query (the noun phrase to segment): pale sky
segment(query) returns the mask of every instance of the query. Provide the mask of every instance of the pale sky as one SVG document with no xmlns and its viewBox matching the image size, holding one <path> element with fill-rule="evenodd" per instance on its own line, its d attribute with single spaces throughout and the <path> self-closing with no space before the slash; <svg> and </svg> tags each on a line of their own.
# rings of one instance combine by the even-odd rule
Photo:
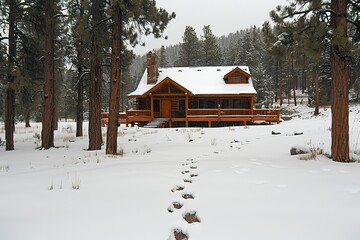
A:
<svg viewBox="0 0 360 240">
<path fill-rule="evenodd" d="M 202 35 L 202 29 L 204 25 L 209 25 L 214 35 L 219 37 L 223 35 L 227 35 L 254 25 L 260 27 L 264 21 L 270 21 L 269 12 L 277 7 L 277 5 L 286 5 L 288 0 L 223 0 L 219 1 L 201 0 L 156 0 L 157 6 L 165 9 L 169 12 L 175 12 L 177 17 L 170 22 L 165 31 L 164 35 L 168 35 L 168 40 L 160 39 L 155 39 L 152 37 L 142 37 L 146 47 L 138 46 L 133 50 L 137 54 L 143 54 L 154 49 L 159 49 L 163 44 L 164 46 L 173 45 L 182 42 L 182 37 L 184 33 L 186 26 L 190 26 L 194 27 L 198 36 Z"/>
</svg>

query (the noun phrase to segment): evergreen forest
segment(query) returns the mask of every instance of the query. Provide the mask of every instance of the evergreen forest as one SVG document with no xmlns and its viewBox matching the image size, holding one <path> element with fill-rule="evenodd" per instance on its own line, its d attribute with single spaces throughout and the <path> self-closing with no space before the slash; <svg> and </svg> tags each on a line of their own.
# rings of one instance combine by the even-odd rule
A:
<svg viewBox="0 0 360 240">
<path fill-rule="evenodd" d="M 25 122 L 28 127 L 32 121 L 43 121 L 42 148 L 47 149 L 53 147 L 54 135 L 59 120 L 75 119 L 78 123 L 76 136 L 82 136 L 82 122 L 89 119 L 89 150 L 101 149 L 102 142 L 100 115 L 102 111 L 110 111 L 106 153 L 116 155 L 117 113 L 132 105 L 125 96 L 135 89 L 145 69 L 146 56 L 134 55 L 130 48 L 144 43 L 140 40 L 142 35 L 152 35 L 158 38 L 164 37 L 163 32 L 167 25 L 176 15 L 156 6 L 156 2 L 148 0 L 115 0 L 109 1 L 85 0 L 0 0 L 0 23 L 3 30 L 0 34 L 0 121 L 5 122 L 7 150 L 14 150 L 13 135 L 16 122 Z M 360 87 L 360 0 L 312 0 L 306 1 L 294 0 L 287 6 L 279 6 L 271 12 L 272 22 L 264 22 L 262 26 L 254 26 L 223 36 L 214 36 L 210 25 L 205 25 L 199 34 L 192 26 L 185 27 L 182 42 L 169 46 L 163 46 L 155 51 L 159 57 L 159 67 L 219 66 L 224 65 L 246 65 L 250 67 L 253 82 L 257 91 L 256 108 L 280 107 L 285 104 L 307 104 L 314 108 L 314 115 L 319 114 L 321 105 L 331 105 L 333 113 L 333 159 L 340 161 L 349 161 L 347 141 L 349 129 L 337 123 L 347 122 L 348 101 L 359 101 Z"/>
</svg>

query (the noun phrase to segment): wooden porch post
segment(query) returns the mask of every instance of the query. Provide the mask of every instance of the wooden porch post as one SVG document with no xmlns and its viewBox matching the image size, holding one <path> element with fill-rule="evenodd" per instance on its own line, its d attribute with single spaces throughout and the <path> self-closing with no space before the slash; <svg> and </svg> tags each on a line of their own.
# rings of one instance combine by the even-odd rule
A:
<svg viewBox="0 0 360 240">
<path fill-rule="evenodd" d="M 126 127 L 128 127 L 128 106 L 126 106 L 125 113 L 125 119 Z"/>
<path fill-rule="evenodd" d="M 151 110 L 150 108 L 151 112 L 151 117 L 153 121 L 154 118 L 154 106 L 153 97 L 152 93 L 149 93 L 150 97 L 150 102 Z"/>
<path fill-rule="evenodd" d="M 189 104 L 188 102 L 189 98 L 188 100 L 188 95 L 189 94 L 185 93 L 186 100 L 185 101 L 185 113 L 186 123 L 186 127 L 188 127 L 188 110 Z"/>
<path fill-rule="evenodd" d="M 254 96 L 251 96 L 251 112 L 250 112 L 252 116 L 254 113 Z"/>
<path fill-rule="evenodd" d="M 218 117 L 218 121 L 220 121 L 220 117 L 221 113 L 220 104 L 218 104 L 218 112 L 217 110 Z"/>
</svg>

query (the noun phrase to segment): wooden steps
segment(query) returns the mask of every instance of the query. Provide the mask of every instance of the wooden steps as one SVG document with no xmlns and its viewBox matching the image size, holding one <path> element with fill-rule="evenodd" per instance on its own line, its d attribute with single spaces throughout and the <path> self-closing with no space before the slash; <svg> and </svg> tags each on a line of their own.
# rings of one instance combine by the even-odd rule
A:
<svg viewBox="0 0 360 240">
<path fill-rule="evenodd" d="M 146 125 L 145 124 L 144 128 L 163 128 L 167 126 L 171 127 L 171 123 L 170 125 L 171 119 L 169 118 L 155 118 L 154 120 L 150 122 Z"/>
</svg>

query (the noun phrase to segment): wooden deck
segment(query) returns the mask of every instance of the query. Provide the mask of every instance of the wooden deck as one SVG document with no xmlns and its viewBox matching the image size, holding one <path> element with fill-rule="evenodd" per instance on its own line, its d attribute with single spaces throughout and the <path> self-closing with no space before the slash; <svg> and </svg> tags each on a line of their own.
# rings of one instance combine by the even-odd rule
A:
<svg viewBox="0 0 360 240">
<path fill-rule="evenodd" d="M 119 117 L 118 124 L 126 124 L 127 127 L 129 123 L 130 124 L 141 123 L 146 124 L 150 127 L 171 127 L 171 122 L 185 122 L 187 128 L 191 122 L 207 122 L 210 128 L 213 122 L 241 122 L 245 125 L 249 122 L 256 122 L 260 121 L 272 123 L 273 122 L 280 123 L 280 109 L 221 109 L 219 108 L 215 109 L 188 109 L 187 112 L 183 118 L 166 118 L 167 120 L 164 125 L 164 121 L 156 121 L 156 120 L 150 110 L 127 110 L 123 113 L 119 113 Z M 108 112 L 101 113 L 102 122 L 102 126 L 106 126 L 108 123 Z M 156 118 L 159 119 L 166 119 L 164 118 Z"/>
</svg>

